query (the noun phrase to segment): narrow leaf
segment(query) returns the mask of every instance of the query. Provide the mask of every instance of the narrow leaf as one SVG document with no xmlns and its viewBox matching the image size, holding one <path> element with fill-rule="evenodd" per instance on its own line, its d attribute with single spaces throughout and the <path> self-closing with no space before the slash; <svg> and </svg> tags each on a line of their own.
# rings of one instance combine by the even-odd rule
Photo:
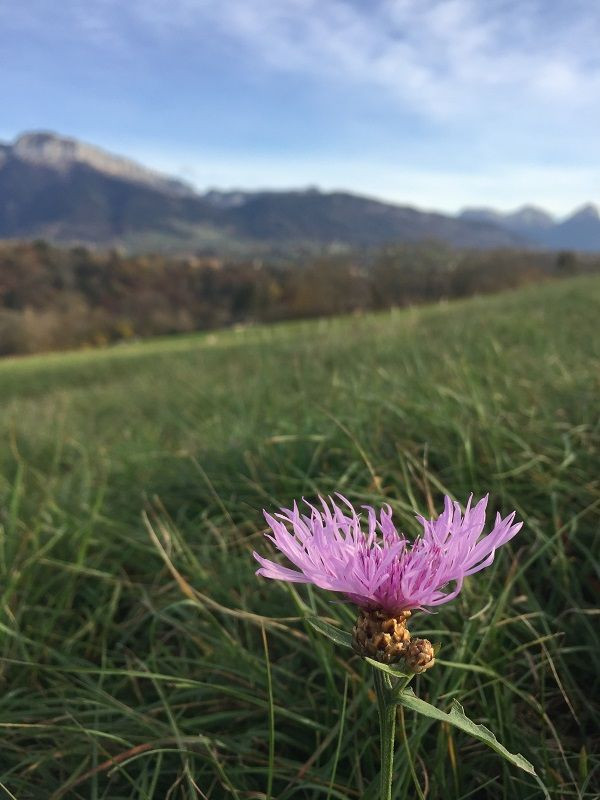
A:
<svg viewBox="0 0 600 800">
<path fill-rule="evenodd" d="M 337 644 L 345 647 L 352 648 L 352 637 L 350 633 L 337 628 L 318 617 L 307 617 L 306 620 L 313 628 Z"/>
<path fill-rule="evenodd" d="M 384 672 L 395 678 L 406 678 L 413 675 L 415 673 L 404 672 L 397 668 L 377 661 L 366 656 L 365 659 L 371 666 Z"/>
<path fill-rule="evenodd" d="M 462 706 L 454 699 L 450 713 L 446 713 L 417 697 L 410 688 L 400 693 L 397 699 L 398 703 L 427 717 L 451 724 L 484 743 L 512 764 L 537 777 L 533 765 L 520 754 L 512 754 L 500 743 L 492 732 L 482 725 L 476 724 L 465 715 Z"/>
</svg>

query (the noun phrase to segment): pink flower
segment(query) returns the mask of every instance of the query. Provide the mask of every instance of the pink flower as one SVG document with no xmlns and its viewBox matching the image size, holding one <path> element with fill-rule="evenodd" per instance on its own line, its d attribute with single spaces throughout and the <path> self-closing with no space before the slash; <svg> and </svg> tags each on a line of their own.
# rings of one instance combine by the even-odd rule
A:
<svg viewBox="0 0 600 800">
<path fill-rule="evenodd" d="M 365 521 L 344 497 L 338 495 L 344 509 L 330 498 L 328 503 L 320 497 L 321 509 L 306 503 L 310 513 L 301 514 L 295 502 L 293 509 L 283 509 L 274 516 L 264 512 L 272 533 L 266 535 L 297 569 L 291 569 L 264 558 L 255 552 L 254 556 L 261 566 L 256 574 L 269 578 L 293 582 L 311 583 L 321 588 L 342 593 L 351 601 L 364 608 L 381 608 L 391 613 L 449 602 L 460 593 L 464 578 L 490 565 L 493 561 L 496 549 L 511 539 L 522 528 L 522 522 L 514 524 L 515 512 L 503 519 L 497 514 L 492 532 L 482 536 L 488 495 L 471 508 L 471 497 L 463 516 L 459 504 L 445 496 L 444 511 L 436 520 L 427 521 L 421 516 L 417 517 L 424 531 L 412 544 L 394 527 L 390 506 L 382 508 L 378 517 L 375 509 L 368 507 Z"/>
</svg>

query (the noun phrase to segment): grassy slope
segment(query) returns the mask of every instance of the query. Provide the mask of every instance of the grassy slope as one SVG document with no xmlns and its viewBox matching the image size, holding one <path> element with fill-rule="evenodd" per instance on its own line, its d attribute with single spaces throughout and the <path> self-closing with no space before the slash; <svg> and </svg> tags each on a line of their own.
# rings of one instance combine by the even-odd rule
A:
<svg viewBox="0 0 600 800">
<path fill-rule="evenodd" d="M 527 526 L 490 569 L 470 579 L 459 599 L 432 616 L 415 615 L 411 630 L 443 644 L 440 665 L 418 681 L 417 693 L 444 708 L 457 695 L 471 717 L 488 725 L 512 751 L 521 751 L 535 764 L 554 797 L 596 798 L 598 775 L 592 753 L 598 725 L 591 699 L 598 694 L 600 644 L 593 603 L 599 584 L 596 538 L 600 513 L 600 333 L 600 280 L 582 279 L 511 294 L 419 310 L 152 342 L 105 351 L 0 362 L 3 448 L 0 454 L 0 539 L 2 660 L 0 783 L 17 798 L 263 798 L 271 780 L 273 798 L 373 798 L 377 773 L 376 715 L 362 663 L 318 640 L 300 617 L 303 602 L 350 627 L 352 610 L 302 586 L 297 594 L 253 576 L 252 547 L 264 549 L 260 508 L 339 490 L 358 503 L 389 501 L 406 532 L 416 533 L 413 511 L 439 505 L 443 490 L 461 499 L 490 490 L 492 508 L 517 509 Z M 504 766 L 494 753 L 456 733 L 406 714 L 418 780 L 430 797 L 538 798 L 541 793 L 528 777 Z M 397 759 L 397 798 L 416 796 L 405 754 Z M 274 704 L 274 765 L 269 756 L 269 702 Z M 272 668 L 272 695 L 268 692 L 264 631 Z M 141 517 L 144 509 L 157 539 L 153 541 Z M 183 576 L 178 582 L 165 559 Z"/>
</svg>

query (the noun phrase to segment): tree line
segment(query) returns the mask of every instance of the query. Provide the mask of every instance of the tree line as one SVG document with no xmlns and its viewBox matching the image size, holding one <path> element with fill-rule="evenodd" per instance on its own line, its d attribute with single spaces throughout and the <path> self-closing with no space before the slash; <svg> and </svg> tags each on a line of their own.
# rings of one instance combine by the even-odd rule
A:
<svg viewBox="0 0 600 800">
<path fill-rule="evenodd" d="M 600 271 L 600 256 L 515 250 L 459 251 L 437 244 L 386 247 L 376 252 L 325 253 L 298 261 L 228 260 L 205 256 L 167 257 L 160 255 L 124 255 L 115 251 L 101 252 L 80 247 L 59 248 L 40 241 L 0 244 L 0 356 L 107 344 L 133 338 L 205 330 L 240 323 L 268 322 L 390 308 L 496 291 L 582 272 Z"/>
</svg>

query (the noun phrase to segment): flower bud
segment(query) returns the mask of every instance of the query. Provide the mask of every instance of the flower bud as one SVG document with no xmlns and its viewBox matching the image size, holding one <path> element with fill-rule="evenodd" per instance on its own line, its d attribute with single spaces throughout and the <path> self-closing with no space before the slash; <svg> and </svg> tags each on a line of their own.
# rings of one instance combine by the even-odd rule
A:
<svg viewBox="0 0 600 800">
<path fill-rule="evenodd" d="M 411 612 L 403 611 L 394 616 L 381 609 L 360 609 L 359 616 L 353 628 L 353 647 L 356 653 L 364 657 L 369 657 L 383 663 L 390 664 L 401 660 L 404 655 L 411 636 L 405 625 Z"/>
<path fill-rule="evenodd" d="M 405 662 L 408 669 L 417 674 L 421 673 L 433 666 L 435 662 L 435 656 L 434 649 L 430 641 L 426 639 L 413 638 L 407 645 L 404 655 Z"/>
</svg>

